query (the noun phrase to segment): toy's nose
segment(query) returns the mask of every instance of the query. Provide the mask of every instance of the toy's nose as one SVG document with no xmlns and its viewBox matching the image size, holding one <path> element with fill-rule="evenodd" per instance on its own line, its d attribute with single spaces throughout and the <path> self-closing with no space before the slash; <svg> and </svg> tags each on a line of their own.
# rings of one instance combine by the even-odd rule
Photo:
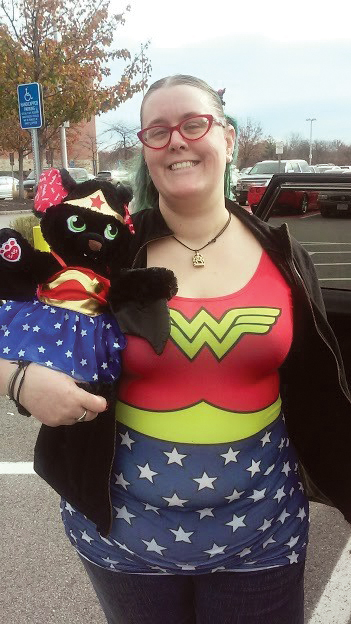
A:
<svg viewBox="0 0 351 624">
<path fill-rule="evenodd" d="M 88 243 L 89 247 L 92 251 L 100 251 L 102 245 L 100 242 L 93 239 L 89 239 Z"/>
</svg>

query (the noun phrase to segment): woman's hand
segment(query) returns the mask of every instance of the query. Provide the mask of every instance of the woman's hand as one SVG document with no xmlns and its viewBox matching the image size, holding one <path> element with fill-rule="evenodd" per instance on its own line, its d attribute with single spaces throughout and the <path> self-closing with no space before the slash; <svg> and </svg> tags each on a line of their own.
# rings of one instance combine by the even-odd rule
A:
<svg viewBox="0 0 351 624">
<path fill-rule="evenodd" d="M 87 409 L 84 421 L 93 420 L 98 414 L 106 409 L 107 405 L 105 398 L 90 393 L 77 386 L 74 380 L 66 374 L 46 368 L 31 362 L 27 370 L 24 382 L 21 389 L 19 401 L 36 419 L 45 424 L 53 427 L 61 425 L 74 425 Z"/>
</svg>

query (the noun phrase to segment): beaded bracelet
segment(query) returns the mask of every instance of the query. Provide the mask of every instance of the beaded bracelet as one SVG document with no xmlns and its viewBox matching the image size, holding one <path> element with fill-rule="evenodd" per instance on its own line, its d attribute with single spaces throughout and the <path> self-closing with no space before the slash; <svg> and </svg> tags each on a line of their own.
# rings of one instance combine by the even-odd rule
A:
<svg viewBox="0 0 351 624">
<path fill-rule="evenodd" d="M 25 360 L 21 360 L 13 363 L 17 363 L 17 367 L 11 376 L 8 385 L 8 391 L 7 393 L 9 397 L 15 404 L 17 409 L 20 414 L 29 417 L 31 415 L 25 407 L 21 405 L 19 401 L 20 393 L 24 380 L 27 369 L 31 362 Z M 23 373 L 18 386 L 16 397 L 14 395 L 15 385 L 18 378 L 21 372 Z"/>
</svg>

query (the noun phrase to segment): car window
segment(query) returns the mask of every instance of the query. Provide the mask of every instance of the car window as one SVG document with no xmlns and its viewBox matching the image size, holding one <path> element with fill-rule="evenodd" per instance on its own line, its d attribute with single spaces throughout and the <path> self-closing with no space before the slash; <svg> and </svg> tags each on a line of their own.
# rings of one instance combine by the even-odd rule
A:
<svg viewBox="0 0 351 624">
<path fill-rule="evenodd" d="M 290 232 L 304 247 L 313 261 L 321 287 L 337 289 L 351 290 L 351 173 L 345 173 L 341 175 L 337 173 L 305 173 L 274 176 L 257 206 L 254 210 L 255 214 L 264 220 L 268 220 L 270 224 L 278 226 L 286 221 Z"/>
</svg>

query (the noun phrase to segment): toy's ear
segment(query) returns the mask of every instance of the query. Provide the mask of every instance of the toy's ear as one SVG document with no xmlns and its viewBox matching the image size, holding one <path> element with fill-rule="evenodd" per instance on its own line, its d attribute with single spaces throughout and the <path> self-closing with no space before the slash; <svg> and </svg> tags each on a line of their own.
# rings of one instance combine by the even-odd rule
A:
<svg viewBox="0 0 351 624">
<path fill-rule="evenodd" d="M 50 169 L 43 172 L 40 177 L 38 186 L 34 201 L 34 211 L 40 216 L 50 207 L 61 203 L 72 189 L 75 188 L 77 184 L 65 169 Z"/>
</svg>

